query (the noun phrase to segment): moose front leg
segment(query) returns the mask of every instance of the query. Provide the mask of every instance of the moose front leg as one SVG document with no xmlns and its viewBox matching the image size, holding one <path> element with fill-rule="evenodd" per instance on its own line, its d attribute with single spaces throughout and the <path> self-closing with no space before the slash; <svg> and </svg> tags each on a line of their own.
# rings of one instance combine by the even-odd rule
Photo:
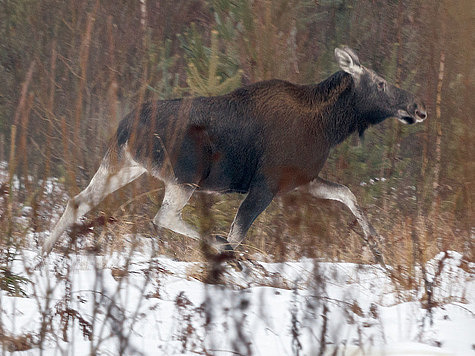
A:
<svg viewBox="0 0 475 356">
<path fill-rule="evenodd" d="M 371 250 L 377 262 L 386 268 L 382 254 L 376 241 L 379 237 L 376 231 L 370 223 L 364 213 L 358 205 L 356 198 L 349 188 L 343 185 L 327 181 L 321 178 L 317 178 L 309 184 L 309 190 L 312 195 L 318 198 L 338 201 L 346 205 L 351 211 L 356 218 L 363 231 L 365 241 Z"/>
<path fill-rule="evenodd" d="M 231 226 L 227 239 L 217 236 L 218 250 L 223 251 L 231 252 L 241 244 L 253 222 L 259 216 L 261 212 L 265 210 L 272 200 L 274 196 L 266 184 L 262 183 L 263 184 L 254 184 L 250 189 L 246 197 L 242 202 Z"/>
</svg>

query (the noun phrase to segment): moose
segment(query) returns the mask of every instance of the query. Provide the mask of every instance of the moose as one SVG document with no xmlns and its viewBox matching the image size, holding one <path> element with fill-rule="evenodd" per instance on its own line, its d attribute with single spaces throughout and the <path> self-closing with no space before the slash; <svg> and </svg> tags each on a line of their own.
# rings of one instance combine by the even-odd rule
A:
<svg viewBox="0 0 475 356">
<path fill-rule="evenodd" d="M 210 238 L 212 246 L 221 253 L 232 253 L 239 246 L 254 221 L 266 208 L 276 195 L 285 193 L 306 185 L 309 193 L 318 198 L 340 201 L 349 208 L 361 227 L 366 241 L 375 237 L 376 232 L 359 206 L 353 193 L 345 186 L 322 179 L 319 174 L 332 148 L 357 131 L 362 136 L 367 128 L 390 118 L 396 118 L 407 125 L 422 122 L 427 116 L 424 104 L 410 93 L 390 84 L 375 72 L 361 65 L 357 54 L 347 46 L 334 49 L 336 60 L 341 70 L 316 85 L 300 85 L 276 79 L 246 85 L 222 96 L 185 98 L 142 103 L 121 121 L 98 170 L 85 190 L 70 199 L 63 214 L 43 245 L 43 256 L 48 255 L 61 235 L 81 217 L 102 201 L 106 196 L 134 180 L 147 171 L 164 183 L 165 191 L 161 207 L 153 220 L 154 226 L 168 229 L 196 240 L 201 238 L 197 230 L 182 220 L 181 213 L 194 191 L 222 193 L 236 192 L 246 195 L 239 207 L 227 237 L 217 236 Z"/>
</svg>

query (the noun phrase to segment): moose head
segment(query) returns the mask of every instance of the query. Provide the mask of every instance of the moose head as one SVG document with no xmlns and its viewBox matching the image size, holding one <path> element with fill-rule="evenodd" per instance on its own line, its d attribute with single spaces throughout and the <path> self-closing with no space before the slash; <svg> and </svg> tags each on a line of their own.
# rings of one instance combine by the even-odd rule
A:
<svg viewBox="0 0 475 356">
<path fill-rule="evenodd" d="M 347 47 L 335 48 L 335 56 L 341 69 L 353 77 L 355 85 L 355 101 L 356 105 L 355 110 L 364 117 L 367 122 L 372 125 L 376 124 L 388 118 L 393 117 L 406 124 L 412 124 L 424 121 L 427 116 L 425 105 L 417 98 L 412 94 L 387 82 L 386 80 L 372 70 L 361 65 L 357 55 L 353 50 Z"/>
</svg>

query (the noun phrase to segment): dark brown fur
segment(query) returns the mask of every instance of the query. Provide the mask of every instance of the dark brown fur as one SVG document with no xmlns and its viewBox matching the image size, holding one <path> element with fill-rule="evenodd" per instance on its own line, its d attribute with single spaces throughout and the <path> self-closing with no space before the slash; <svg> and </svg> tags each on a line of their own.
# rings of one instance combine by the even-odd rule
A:
<svg viewBox="0 0 475 356">
<path fill-rule="evenodd" d="M 134 111 L 120 124 L 117 135 L 117 143 L 119 147 L 128 142 L 134 159 L 152 168 L 159 168 L 166 157 L 160 153 L 166 151 L 179 182 L 196 184 L 198 189 L 209 190 L 247 192 L 253 179 L 259 177 L 264 180 L 274 194 L 293 189 L 316 178 L 328 155 L 330 148 L 359 128 L 359 118 L 352 114 L 350 97 L 353 84 L 352 76 L 340 71 L 321 84 L 308 86 L 298 85 L 278 80 L 262 82 L 238 89 L 230 94 L 217 97 L 185 99 L 144 104 L 138 114 Z M 195 161 L 186 165 L 182 159 Z M 130 140 L 130 136 L 140 138 Z"/>
</svg>

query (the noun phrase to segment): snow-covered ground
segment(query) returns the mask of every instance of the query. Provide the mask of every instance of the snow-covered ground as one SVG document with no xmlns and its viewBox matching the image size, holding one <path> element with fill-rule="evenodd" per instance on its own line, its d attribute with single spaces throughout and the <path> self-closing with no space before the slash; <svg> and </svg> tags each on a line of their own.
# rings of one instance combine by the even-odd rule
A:
<svg viewBox="0 0 475 356">
<path fill-rule="evenodd" d="M 27 297 L 12 297 L 1 291 L 1 320 L 5 335 L 28 335 L 33 344 L 39 340 L 42 320 L 46 331 L 44 355 L 341 355 L 475 355 L 475 301 L 474 264 L 463 261 L 461 255 L 455 252 L 441 253 L 426 264 L 428 278 L 433 281 L 434 307 L 431 315 L 420 305 L 424 295 L 423 289 L 402 290 L 377 266 L 321 262 L 308 259 L 283 263 L 244 262 L 242 273 L 225 264 L 221 285 L 203 283 L 209 273 L 206 264 L 175 261 L 162 256 L 152 257 L 145 252 L 107 256 L 72 255 L 68 258 L 53 253 L 43 265 L 37 267 L 37 251 L 25 251 L 14 264 L 13 271 L 29 278 L 32 282 L 24 286 Z M 14 355 L 40 355 L 38 347 Z M 26 272 L 25 267 L 34 268 Z"/>
<path fill-rule="evenodd" d="M 14 355 L 293 355 L 475 355 L 475 264 L 464 260 L 459 253 L 451 251 L 437 255 L 425 264 L 426 280 L 432 284 L 432 313 L 426 308 L 427 300 L 421 270 L 416 271 L 414 280 L 395 282 L 378 266 L 326 262 L 307 259 L 282 263 L 268 263 L 252 260 L 242 262 L 243 271 L 239 272 L 224 263 L 219 283 L 209 283 L 214 271 L 207 263 L 178 262 L 151 251 L 157 251 L 156 241 L 139 237 L 141 250 L 101 256 L 52 254 L 39 266 L 39 250 L 31 243 L 30 248 L 21 251 L 7 271 L 0 270 L 5 278 L 11 272 L 28 280 L 19 282 L 24 292 L 23 296 L 13 296 L 0 288 L 0 350 L 3 355 L 15 350 Z M 46 193 L 62 203 L 48 208 L 53 220 L 57 219 L 67 197 L 61 184 L 55 179 L 50 179 L 45 186 Z M 28 227 L 28 207 L 19 206 L 18 224 Z M 0 181 L 5 181 L 6 165 L 0 161 Z M 41 241 L 46 236 L 30 236 L 29 241 Z M 18 191 L 18 180 L 13 179 L 13 188 Z M 123 236 L 125 241 L 134 241 L 134 237 Z"/>
</svg>

